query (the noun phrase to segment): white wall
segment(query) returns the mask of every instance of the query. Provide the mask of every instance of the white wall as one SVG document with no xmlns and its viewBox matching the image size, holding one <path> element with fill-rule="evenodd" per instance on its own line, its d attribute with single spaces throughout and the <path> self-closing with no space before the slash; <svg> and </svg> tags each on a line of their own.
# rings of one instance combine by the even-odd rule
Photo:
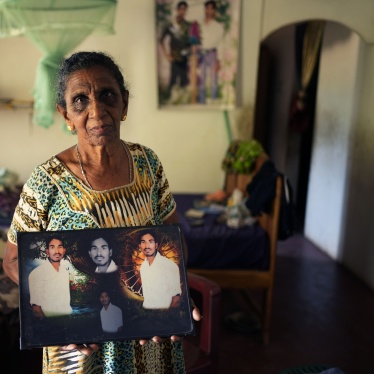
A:
<svg viewBox="0 0 374 374">
<path fill-rule="evenodd" d="M 306 0 L 264 0 L 264 13 L 262 25 L 262 37 L 264 38 L 273 31 L 286 25 L 307 20 L 316 20 L 320 19 L 339 22 L 356 31 L 369 43 L 374 43 L 372 15 L 374 14 L 374 2 L 370 0 L 330 0 L 326 1 Z"/>
<path fill-rule="evenodd" d="M 314 139 L 306 214 L 305 227 L 305 234 L 319 246 L 325 249 L 332 258 L 339 258 L 341 232 L 344 215 L 345 196 L 352 123 L 355 114 L 357 74 L 359 51 L 361 42 L 359 36 L 340 24 L 330 22 L 326 24 L 323 42 L 320 63 Z"/>
<path fill-rule="evenodd" d="M 120 0 L 118 4 L 115 27 L 116 34 L 108 36 L 91 36 L 79 46 L 78 50 L 103 50 L 111 54 L 123 69 L 125 77 L 130 84 L 131 98 L 127 121 L 122 126 L 121 135 L 123 139 L 144 144 L 154 149 L 163 162 L 172 190 L 176 192 L 209 192 L 222 188 L 224 176 L 220 166 L 228 145 L 228 139 L 223 112 L 219 110 L 202 111 L 190 110 L 158 110 L 156 67 L 156 46 L 154 1 L 144 0 L 130 1 Z M 58 123 L 48 130 L 30 126 L 28 111 L 8 111 L 0 110 L 0 126 L 2 130 L 0 140 L 0 167 L 5 166 L 17 172 L 23 182 L 36 165 L 61 150 L 75 143 L 74 137 L 61 133 Z M 1 58 L 0 63 L 0 97 L 10 97 L 18 99 L 30 98 L 37 61 L 42 55 L 25 37 L 24 38 L 0 39 Z M 258 44 L 260 29 L 260 20 L 261 2 L 244 2 L 243 9 L 247 16 L 243 18 L 243 49 L 240 63 L 242 76 L 239 95 L 243 105 L 254 102 L 257 67 Z M 235 112 L 229 115 L 232 126 L 234 126 Z"/>
<path fill-rule="evenodd" d="M 347 50 L 343 53 L 344 46 L 338 43 L 334 47 L 340 58 L 335 59 L 331 49 L 329 57 L 334 65 L 329 67 L 330 75 L 324 74 L 330 85 L 323 84 L 321 77 L 319 81 L 330 94 L 323 93 L 320 86 L 318 93 L 325 95 L 325 99 L 331 104 L 333 108 L 325 108 L 329 113 L 323 112 L 318 101 L 316 115 L 327 124 L 327 128 L 320 128 L 315 140 L 313 163 L 311 171 L 311 183 L 308 190 L 306 233 L 308 237 L 334 258 L 342 262 L 374 289 L 374 201 L 372 197 L 374 189 L 374 175 L 373 171 L 374 117 L 373 107 L 374 95 L 374 25 L 371 18 L 374 13 L 374 2 L 363 0 L 356 1 L 342 0 L 333 0 L 318 2 L 311 0 L 265 0 L 261 34 L 263 39 L 275 30 L 292 23 L 313 19 L 321 19 L 338 22 L 351 29 L 364 39 L 360 39 L 352 34 L 347 42 Z M 320 203 L 322 198 L 326 205 Z"/>
<path fill-rule="evenodd" d="M 374 182 L 373 164 L 374 156 L 374 120 L 373 109 L 374 87 L 374 45 L 362 44 L 360 52 L 362 63 L 358 71 L 362 86 L 357 87 L 358 112 L 353 124 L 349 173 L 347 187 L 347 195 L 345 208 L 346 212 L 342 228 L 342 243 L 341 260 L 362 279 L 374 289 L 374 198 L 373 200 Z"/>
</svg>

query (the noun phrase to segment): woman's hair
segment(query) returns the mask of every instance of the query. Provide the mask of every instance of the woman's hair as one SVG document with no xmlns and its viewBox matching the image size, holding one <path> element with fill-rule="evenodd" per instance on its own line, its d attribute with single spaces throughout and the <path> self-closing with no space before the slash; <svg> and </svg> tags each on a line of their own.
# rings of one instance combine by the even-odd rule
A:
<svg viewBox="0 0 374 374">
<path fill-rule="evenodd" d="M 72 54 L 69 58 L 64 60 L 60 67 L 57 78 L 57 91 L 56 95 L 58 104 L 66 109 L 65 94 L 67 82 L 71 74 L 81 70 L 85 70 L 97 66 L 101 66 L 110 71 L 119 86 L 122 96 L 126 95 L 127 85 L 124 80 L 122 73 L 119 67 L 112 58 L 108 54 L 101 52 L 87 52 L 83 51 Z"/>
</svg>

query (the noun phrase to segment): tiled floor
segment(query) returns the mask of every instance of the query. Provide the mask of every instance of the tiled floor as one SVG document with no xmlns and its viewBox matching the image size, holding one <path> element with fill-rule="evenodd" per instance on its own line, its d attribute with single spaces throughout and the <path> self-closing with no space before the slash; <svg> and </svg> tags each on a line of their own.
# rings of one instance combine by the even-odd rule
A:
<svg viewBox="0 0 374 374">
<path fill-rule="evenodd" d="M 266 347 L 261 344 L 259 333 L 248 334 L 237 332 L 227 327 L 224 320 L 227 315 L 238 310 L 247 310 L 246 305 L 237 293 L 223 291 L 222 323 L 219 368 L 219 374 L 234 373 L 277 374 L 282 370 L 304 365 L 321 364 L 339 368 L 347 374 L 374 374 L 374 291 L 370 289 L 343 267 L 330 259 L 301 236 L 297 235 L 284 242 L 279 242 L 272 318 L 270 345 Z"/>
</svg>

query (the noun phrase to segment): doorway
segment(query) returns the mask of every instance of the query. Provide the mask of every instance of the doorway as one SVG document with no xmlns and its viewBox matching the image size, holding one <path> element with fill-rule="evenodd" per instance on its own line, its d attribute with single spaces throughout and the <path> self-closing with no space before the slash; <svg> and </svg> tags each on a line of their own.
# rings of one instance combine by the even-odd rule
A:
<svg viewBox="0 0 374 374">
<path fill-rule="evenodd" d="M 319 64 L 319 57 L 307 91 L 308 102 L 307 111 L 307 120 L 302 127 L 294 127 L 290 122 L 290 111 L 292 101 L 299 87 L 297 79 L 300 74 L 295 73 L 300 71 L 302 44 L 306 23 L 300 23 L 281 28 L 269 36 L 261 43 L 260 50 L 255 117 L 254 137 L 261 142 L 278 170 L 283 173 L 289 178 L 294 194 L 297 218 L 296 231 L 303 232 L 305 218 L 314 130 L 315 107 L 316 101 Z"/>
</svg>

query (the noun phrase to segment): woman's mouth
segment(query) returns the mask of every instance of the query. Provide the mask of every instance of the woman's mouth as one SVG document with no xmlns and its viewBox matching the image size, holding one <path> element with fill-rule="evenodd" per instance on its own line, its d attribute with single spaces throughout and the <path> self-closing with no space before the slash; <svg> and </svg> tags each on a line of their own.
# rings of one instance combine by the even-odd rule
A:
<svg viewBox="0 0 374 374">
<path fill-rule="evenodd" d="M 102 125 L 94 127 L 89 131 L 92 132 L 99 134 L 104 133 L 109 131 L 112 127 L 111 125 Z"/>
</svg>

